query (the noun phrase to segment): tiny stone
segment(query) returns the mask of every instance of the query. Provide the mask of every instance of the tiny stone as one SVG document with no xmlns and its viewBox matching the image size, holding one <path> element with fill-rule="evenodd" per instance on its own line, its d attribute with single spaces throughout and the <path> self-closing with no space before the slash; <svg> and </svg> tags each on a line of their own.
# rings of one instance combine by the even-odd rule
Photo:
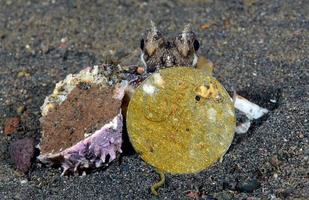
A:
<svg viewBox="0 0 309 200">
<path fill-rule="evenodd" d="M 280 164 L 280 162 L 277 156 L 275 155 L 273 156 L 272 157 L 270 161 L 271 165 L 275 167 L 278 167 Z"/>
<path fill-rule="evenodd" d="M 1 29 L 0 34 L 0 39 L 4 39 L 6 36 L 6 35 Z"/>
<path fill-rule="evenodd" d="M 13 117 L 6 119 L 6 120 L 4 124 L 4 134 L 8 136 L 15 132 L 16 131 L 18 127 L 20 122 L 20 118 L 18 117 Z"/>
<path fill-rule="evenodd" d="M 24 173 L 28 172 L 31 166 L 31 161 L 33 157 L 34 153 L 34 139 L 32 138 L 23 138 L 11 143 L 9 149 L 9 151 L 11 159 L 15 164 L 17 169 L 22 172 Z"/>
<path fill-rule="evenodd" d="M 142 67 L 137 67 L 137 73 L 139 74 L 143 74 L 145 71 L 146 70 Z"/>
<path fill-rule="evenodd" d="M 309 149 L 305 149 L 307 150 L 304 150 L 304 155 L 305 155 L 309 156 Z"/>
<path fill-rule="evenodd" d="M 17 109 L 17 113 L 20 115 L 23 114 L 26 109 L 26 108 L 23 104 L 21 107 L 20 105 Z"/>
<path fill-rule="evenodd" d="M 64 43 L 68 41 L 69 40 L 65 37 L 63 38 L 61 38 L 61 43 Z"/>
<path fill-rule="evenodd" d="M 253 179 L 244 183 L 240 183 L 237 187 L 237 190 L 241 192 L 249 193 L 253 193 L 252 192 L 260 187 L 260 183 L 255 179 Z"/>
<path fill-rule="evenodd" d="M 19 72 L 18 72 L 17 76 L 18 78 L 25 77 L 30 77 L 30 73 L 28 72 L 26 72 L 28 71 L 24 69 L 22 70 Z"/>
<path fill-rule="evenodd" d="M 270 102 L 274 103 L 278 102 L 274 99 L 270 99 Z"/>
</svg>

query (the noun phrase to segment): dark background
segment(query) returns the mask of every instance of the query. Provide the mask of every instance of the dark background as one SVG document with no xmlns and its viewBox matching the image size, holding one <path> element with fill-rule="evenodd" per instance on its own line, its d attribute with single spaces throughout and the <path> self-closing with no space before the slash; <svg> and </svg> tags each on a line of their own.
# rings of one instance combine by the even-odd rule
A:
<svg viewBox="0 0 309 200">
<path fill-rule="evenodd" d="M 77 72 L 86 66 L 108 62 L 127 64 L 138 64 L 139 40 L 144 30 L 150 25 L 149 20 L 152 19 L 164 33 L 172 35 L 180 32 L 186 23 L 191 23 L 201 42 L 200 54 L 205 56 L 215 63 L 215 75 L 227 89 L 235 88 L 243 95 L 255 102 L 272 110 L 268 116 L 256 122 L 247 134 L 236 136 L 222 163 L 218 163 L 212 167 L 197 174 L 185 175 L 167 175 L 166 184 L 159 191 L 161 199 L 184 199 L 191 195 L 195 195 L 203 199 L 247 199 L 253 197 L 264 199 L 276 198 L 283 199 L 309 199 L 309 122 L 308 68 L 309 40 L 309 2 L 305 0 L 281 0 L 273 1 L 243 0 L 217 1 L 213 0 L 149 1 L 81 1 L 74 0 L 28 1 L 0 0 L 0 121 L 1 125 L 9 117 L 20 116 L 21 123 L 16 133 L 11 136 L 6 136 L 1 129 L 0 138 L 0 199 L 145 199 L 154 198 L 149 191 L 150 185 L 157 180 L 158 176 L 152 167 L 143 162 L 137 154 L 126 155 L 111 164 L 108 168 L 95 171 L 83 177 L 60 177 L 61 170 L 56 168 L 47 168 L 36 163 L 26 176 L 17 172 L 8 155 L 8 145 L 17 138 L 30 137 L 40 138 L 39 126 L 40 108 L 46 95 L 50 94 L 56 83 L 64 78 L 67 74 Z"/>
</svg>

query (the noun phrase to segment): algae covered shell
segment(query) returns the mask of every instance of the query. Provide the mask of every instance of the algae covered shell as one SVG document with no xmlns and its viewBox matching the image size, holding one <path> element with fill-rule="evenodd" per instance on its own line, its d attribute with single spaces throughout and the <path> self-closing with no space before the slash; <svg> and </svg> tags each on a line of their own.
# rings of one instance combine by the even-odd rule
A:
<svg viewBox="0 0 309 200">
<path fill-rule="evenodd" d="M 144 81 L 136 90 L 130 102 L 127 113 L 127 128 L 130 140 L 134 148 L 141 156 L 143 160 L 155 167 L 159 170 L 170 173 L 193 173 L 198 172 L 210 166 L 222 157 L 228 149 L 233 139 L 236 123 L 234 107 L 232 100 L 222 85 L 213 77 L 208 75 L 197 69 L 182 67 L 173 67 L 171 68 L 163 69 L 153 74 Z"/>
<path fill-rule="evenodd" d="M 53 93 L 45 98 L 44 104 L 41 108 L 42 116 L 40 120 L 42 137 L 39 145 L 40 151 L 38 158 L 41 162 L 49 165 L 56 164 L 60 164 L 63 168 L 62 175 L 69 174 L 80 174 L 91 168 L 96 168 L 108 165 L 108 163 L 116 159 L 117 154 L 121 153 L 122 138 L 123 118 L 121 111 L 122 100 L 124 95 L 124 91 L 127 85 L 127 81 L 123 81 L 115 85 L 109 85 L 108 80 L 104 74 L 105 66 L 100 66 L 88 67 L 76 74 L 70 74 L 63 80 L 57 83 Z"/>
</svg>

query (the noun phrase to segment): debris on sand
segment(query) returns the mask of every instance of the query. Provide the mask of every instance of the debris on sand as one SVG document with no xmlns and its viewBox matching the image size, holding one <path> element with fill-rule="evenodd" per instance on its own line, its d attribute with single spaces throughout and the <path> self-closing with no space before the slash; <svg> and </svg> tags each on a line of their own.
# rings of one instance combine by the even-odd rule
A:
<svg viewBox="0 0 309 200">
<path fill-rule="evenodd" d="M 32 138 L 24 138 L 15 141 L 11 143 L 9 148 L 9 152 L 11 159 L 14 163 L 19 171 L 26 173 L 28 172 L 31 166 L 32 162 L 31 162 L 34 155 L 34 139 Z"/>
<path fill-rule="evenodd" d="M 242 134 L 247 133 L 251 125 L 252 120 L 255 120 L 260 118 L 269 112 L 269 110 L 265 108 L 263 108 L 239 95 L 235 93 L 234 94 L 233 98 L 234 102 L 234 105 L 237 110 L 237 118 L 240 123 L 238 123 L 235 132 L 239 134 Z"/>
<path fill-rule="evenodd" d="M 18 117 L 9 117 L 11 118 L 7 118 L 4 123 L 4 129 L 3 127 L 4 133 L 5 135 L 9 136 L 15 132 L 16 132 L 19 126 L 20 122 L 20 118 Z"/>
</svg>

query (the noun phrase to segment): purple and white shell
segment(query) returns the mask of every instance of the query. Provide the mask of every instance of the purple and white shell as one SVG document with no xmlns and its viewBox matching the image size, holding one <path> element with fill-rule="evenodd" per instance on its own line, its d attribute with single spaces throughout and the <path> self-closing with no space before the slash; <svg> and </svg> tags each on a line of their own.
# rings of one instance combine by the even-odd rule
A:
<svg viewBox="0 0 309 200">
<path fill-rule="evenodd" d="M 115 159 L 117 154 L 121 153 L 123 122 L 123 117 L 121 111 L 122 100 L 124 96 L 124 92 L 129 82 L 124 81 L 115 86 L 110 86 L 100 67 L 96 66 L 92 68 L 87 68 L 76 74 L 70 74 L 64 80 L 59 82 L 51 95 L 46 98 L 41 108 L 42 116 L 40 120 L 42 129 L 42 136 L 39 146 L 41 153 L 38 158 L 42 163 L 51 164 L 60 164 L 63 168 L 62 176 L 68 173 L 78 174 L 89 168 L 97 168 L 106 165 Z"/>
</svg>

